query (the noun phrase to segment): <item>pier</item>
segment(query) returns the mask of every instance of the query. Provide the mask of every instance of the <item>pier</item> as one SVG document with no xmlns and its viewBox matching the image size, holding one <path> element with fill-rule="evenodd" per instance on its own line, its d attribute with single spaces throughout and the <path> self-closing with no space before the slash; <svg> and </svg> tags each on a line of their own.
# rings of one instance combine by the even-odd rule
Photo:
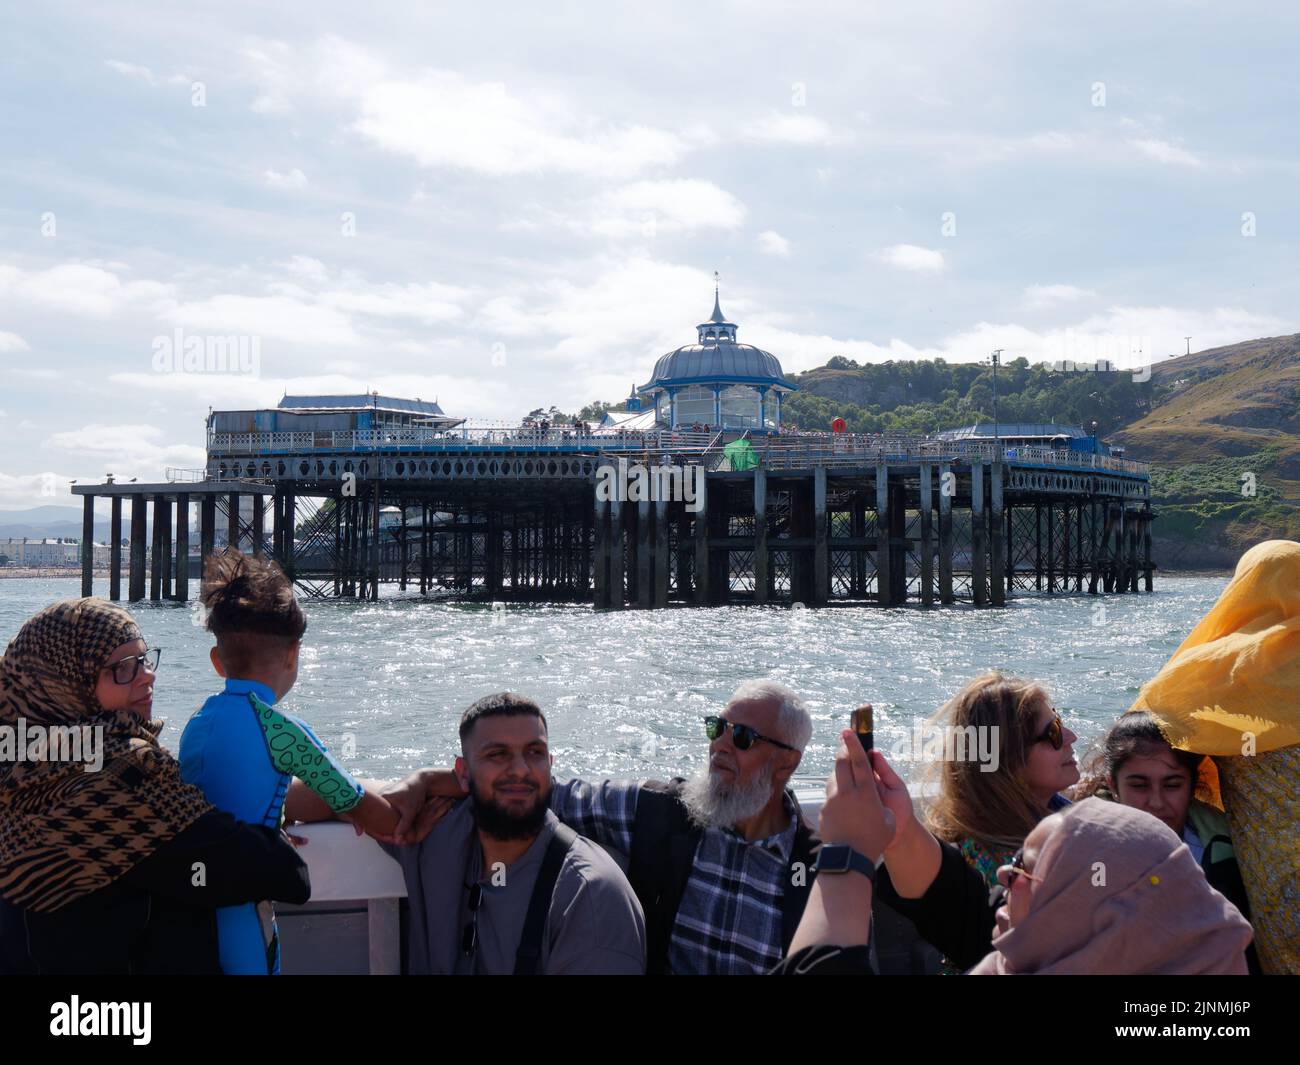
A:
<svg viewBox="0 0 1300 1065">
<path fill-rule="evenodd" d="M 635 433 L 459 425 L 338 431 L 208 433 L 205 469 L 171 472 L 163 483 L 74 485 L 84 504 L 84 544 L 92 543 L 95 499 L 111 499 L 109 598 L 123 598 L 122 519 L 124 500 L 131 516 L 126 595 L 129 601 L 190 599 L 190 511 L 198 506 L 198 560 L 214 551 L 219 528 L 226 543 L 277 560 L 304 596 L 378 600 L 381 584 L 406 593 L 494 601 L 590 602 L 598 609 L 730 604 L 938 606 L 962 602 L 995 607 L 1020 594 L 1128 594 L 1153 589 L 1150 486 L 1145 465 L 1117 456 L 979 440 L 899 439 L 838 433 L 774 434 L 669 429 Z M 601 467 L 621 474 L 615 499 L 597 490 Z M 82 594 L 90 594 L 92 571 L 89 548 L 83 553 Z M 693 481 L 702 485 L 697 498 L 682 498 Z"/>
</svg>

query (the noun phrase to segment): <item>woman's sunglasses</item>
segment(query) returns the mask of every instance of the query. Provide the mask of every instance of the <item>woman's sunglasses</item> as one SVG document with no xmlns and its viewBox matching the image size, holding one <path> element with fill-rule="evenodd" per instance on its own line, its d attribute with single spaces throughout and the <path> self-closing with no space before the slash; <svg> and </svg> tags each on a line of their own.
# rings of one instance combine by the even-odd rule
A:
<svg viewBox="0 0 1300 1065">
<path fill-rule="evenodd" d="M 114 681 L 120 685 L 130 684 L 134 681 L 142 664 L 152 673 L 157 672 L 161 656 L 161 650 L 157 648 L 152 648 L 140 655 L 125 658 L 101 668 L 112 671 Z"/>
<path fill-rule="evenodd" d="M 997 882 L 991 890 L 990 895 L 990 908 L 995 909 L 1004 903 L 1017 878 L 1022 876 L 1032 882 L 1038 879 L 1024 868 L 1023 848 L 1012 856 L 1006 866 L 1000 867 L 997 873 Z M 1002 872 L 1003 867 L 1008 870 L 1005 876 L 1005 884 Z"/>
<path fill-rule="evenodd" d="M 733 742 L 738 750 L 745 751 L 750 749 L 755 742 L 762 741 L 786 750 L 797 750 L 794 747 L 761 734 L 749 726 L 731 722 L 719 716 L 709 716 L 704 718 L 706 736 L 711 741 L 717 740 L 730 728 Z"/>
<path fill-rule="evenodd" d="M 1049 742 L 1055 750 L 1061 750 L 1064 744 L 1062 719 L 1058 711 L 1052 707 L 1053 718 L 1042 733 L 1032 739 L 1031 745 L 1040 742 Z"/>
</svg>

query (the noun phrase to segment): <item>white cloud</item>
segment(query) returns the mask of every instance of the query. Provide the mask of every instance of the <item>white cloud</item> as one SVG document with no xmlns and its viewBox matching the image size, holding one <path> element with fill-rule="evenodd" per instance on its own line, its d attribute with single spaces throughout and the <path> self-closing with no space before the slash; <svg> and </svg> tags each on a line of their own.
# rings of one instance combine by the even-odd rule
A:
<svg viewBox="0 0 1300 1065">
<path fill-rule="evenodd" d="M 161 480 L 165 467 L 196 468 L 205 465 L 206 453 L 203 447 L 193 444 L 167 442 L 165 432 L 157 426 L 145 424 L 91 424 L 79 429 L 52 434 L 47 441 L 50 447 L 77 454 L 82 469 L 90 468 L 97 471 L 93 478 L 98 480 L 103 471 L 112 471 L 120 480 L 135 476 L 143 480 Z"/>
<path fill-rule="evenodd" d="M 1066 284 L 1052 284 L 1048 285 L 1031 285 L 1026 287 L 1024 291 L 1025 303 L 1027 307 L 1037 309 L 1055 306 L 1065 303 L 1073 302 L 1085 297 L 1095 295 L 1089 290 Z"/>
<path fill-rule="evenodd" d="M 157 87 L 161 85 L 190 85 L 191 79 L 184 74 L 178 73 L 166 77 L 158 76 L 148 67 L 116 60 L 105 60 L 106 64 L 109 68 L 126 77 L 133 78 L 143 81 L 151 87 Z"/>
<path fill-rule="evenodd" d="M 832 143 L 836 138 L 830 126 L 822 120 L 810 115 L 773 113 L 763 118 L 754 120 L 742 126 L 742 135 L 745 139 L 759 142 L 804 145 L 824 145 Z"/>
<path fill-rule="evenodd" d="M 1148 138 L 1130 140 L 1129 143 L 1147 157 L 1164 164 L 1187 166 L 1199 168 L 1205 165 L 1204 161 L 1185 148 L 1164 140 Z"/>
<path fill-rule="evenodd" d="M 352 128 L 381 148 L 412 158 L 422 166 L 454 168 L 496 176 L 550 173 L 574 173 L 627 178 L 649 168 L 675 164 L 689 150 L 688 140 L 670 131 L 639 123 L 605 123 L 583 111 L 573 100 L 536 91 L 521 95 L 502 82 L 473 81 L 454 71 L 428 70 L 415 77 L 391 73 L 367 52 L 332 37 L 318 47 L 320 75 L 358 110 Z"/>
<path fill-rule="evenodd" d="M 358 346 L 363 342 L 350 317 L 337 309 L 288 295 L 255 296 L 231 294 L 222 294 L 194 301 L 178 303 L 168 309 L 164 318 L 188 330 L 280 340 L 293 344 L 312 345 Z M 263 346 L 263 359 L 269 354 Z"/>
<path fill-rule="evenodd" d="M 773 230 L 766 230 L 759 234 L 757 240 L 760 251 L 780 257 L 788 257 L 790 250 L 789 241 Z"/>
<path fill-rule="evenodd" d="M 946 267 L 944 252 L 910 244 L 899 244 L 881 250 L 877 254 L 877 258 L 889 265 L 897 268 L 915 272 L 930 273 L 942 272 Z"/>
<path fill-rule="evenodd" d="M 25 340 L 16 333 L 4 331 L 0 331 L 0 354 L 29 350 L 29 346 Z"/>
<path fill-rule="evenodd" d="M 123 281 L 114 271 L 82 263 L 69 263 L 38 271 L 25 271 L 16 267 L 0 264 L 0 298 L 88 317 L 105 318 L 131 304 L 148 309 L 159 307 L 171 297 L 172 285 L 151 281 Z"/>
<path fill-rule="evenodd" d="M 305 188 L 309 180 L 301 169 L 295 168 L 284 175 L 272 169 L 266 170 L 263 175 L 265 183 L 272 188 L 286 190 L 295 190 Z"/>
<path fill-rule="evenodd" d="M 564 210 L 545 210 L 535 207 L 529 216 L 502 224 L 502 229 L 534 231 L 553 226 L 562 226 L 576 233 L 616 238 L 638 237 L 652 239 L 657 236 L 692 232 L 702 229 L 736 230 L 743 224 L 746 214 L 745 205 L 733 195 L 709 181 L 694 179 L 635 182 L 609 191 L 584 204 Z"/>
</svg>

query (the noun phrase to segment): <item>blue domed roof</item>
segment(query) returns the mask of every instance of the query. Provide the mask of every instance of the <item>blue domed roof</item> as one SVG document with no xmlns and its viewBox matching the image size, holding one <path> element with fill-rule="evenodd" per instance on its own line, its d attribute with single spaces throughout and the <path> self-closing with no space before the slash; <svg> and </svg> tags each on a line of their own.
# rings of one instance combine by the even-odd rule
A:
<svg viewBox="0 0 1300 1065">
<path fill-rule="evenodd" d="M 642 392 L 692 384 L 727 383 L 773 386 L 794 390 L 797 386 L 785 379 L 778 359 L 768 351 L 735 341 L 736 327 L 723 316 L 715 292 L 715 306 L 711 318 L 697 327 L 699 339 L 696 344 L 682 346 L 664 355 L 657 361 L 650 381 L 636 391 Z"/>
<path fill-rule="evenodd" d="M 779 361 L 770 353 L 753 346 L 725 341 L 683 346 L 661 357 L 656 363 L 650 382 L 638 391 L 645 391 L 653 388 L 694 383 L 723 382 L 774 385 L 792 388 L 792 384 L 785 380 Z"/>
</svg>

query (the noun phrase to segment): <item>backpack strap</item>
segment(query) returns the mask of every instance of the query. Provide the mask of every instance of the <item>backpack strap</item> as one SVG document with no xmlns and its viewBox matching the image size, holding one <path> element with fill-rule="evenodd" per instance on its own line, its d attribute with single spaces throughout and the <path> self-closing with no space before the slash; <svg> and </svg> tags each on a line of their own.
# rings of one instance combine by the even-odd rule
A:
<svg viewBox="0 0 1300 1065">
<path fill-rule="evenodd" d="M 548 843 L 540 869 L 532 891 L 520 941 L 516 954 L 514 975 L 536 975 L 540 961 L 542 942 L 557 880 L 563 863 L 578 836 L 564 824 L 557 824 L 554 833 Z"/>
</svg>

